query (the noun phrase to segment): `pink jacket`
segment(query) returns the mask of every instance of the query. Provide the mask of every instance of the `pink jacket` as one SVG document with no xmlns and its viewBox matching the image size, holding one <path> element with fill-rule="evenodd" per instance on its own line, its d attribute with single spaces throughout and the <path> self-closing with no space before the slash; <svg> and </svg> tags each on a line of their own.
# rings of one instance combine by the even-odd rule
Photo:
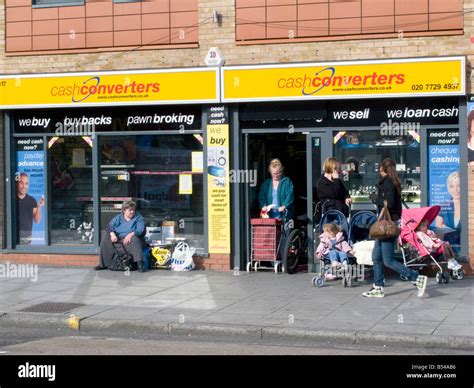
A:
<svg viewBox="0 0 474 388">
<path fill-rule="evenodd" d="M 441 246 L 443 245 L 443 241 L 436 237 L 435 233 L 433 231 L 429 230 L 425 233 L 418 231 L 416 233 L 422 244 L 424 246 L 429 250 L 434 252 L 435 251 Z"/>
<path fill-rule="evenodd" d="M 332 248 L 332 244 L 330 238 L 324 233 L 320 235 L 320 243 L 316 251 L 316 255 L 327 255 Z M 336 250 L 342 251 L 347 253 L 353 249 L 350 246 L 344 238 L 344 234 L 340 231 L 336 236 L 336 241 L 337 241 L 335 246 Z"/>
</svg>

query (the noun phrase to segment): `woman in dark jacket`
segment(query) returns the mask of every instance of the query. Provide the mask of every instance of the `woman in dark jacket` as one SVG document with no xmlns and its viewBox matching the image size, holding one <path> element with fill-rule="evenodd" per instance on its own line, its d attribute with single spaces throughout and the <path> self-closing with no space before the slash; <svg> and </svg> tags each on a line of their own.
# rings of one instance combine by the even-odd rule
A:
<svg viewBox="0 0 474 388">
<path fill-rule="evenodd" d="M 418 289 L 418 298 L 423 295 L 426 287 L 427 277 L 419 274 L 413 270 L 405 266 L 394 258 L 396 238 L 390 238 L 383 240 L 376 240 L 372 255 L 373 263 L 374 284 L 371 290 L 362 294 L 366 297 L 384 297 L 384 292 L 383 288 L 384 282 L 384 265 L 399 273 L 413 283 Z M 384 207 L 384 203 L 386 202 L 392 221 L 397 222 L 400 220 L 402 211 L 401 194 L 401 183 L 396 170 L 395 162 L 391 159 L 387 158 L 382 161 L 380 168 L 380 174 L 381 178 L 377 186 L 378 192 L 374 193 L 369 197 L 377 206 L 379 214 Z"/>
<path fill-rule="evenodd" d="M 316 186 L 317 195 L 321 204 L 323 213 L 329 210 L 340 210 L 347 218 L 349 215 L 349 206 L 351 203 L 351 199 L 349 194 L 343 183 L 339 177 L 339 170 L 340 164 L 336 158 L 330 157 L 325 160 L 323 167 L 324 174 L 319 179 Z"/>
</svg>

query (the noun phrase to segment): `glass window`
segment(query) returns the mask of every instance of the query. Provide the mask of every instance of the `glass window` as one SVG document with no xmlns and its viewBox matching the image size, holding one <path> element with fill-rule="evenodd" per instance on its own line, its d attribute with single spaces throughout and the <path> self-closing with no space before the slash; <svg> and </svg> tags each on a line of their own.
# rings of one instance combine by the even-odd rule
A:
<svg viewBox="0 0 474 388">
<path fill-rule="evenodd" d="M 75 5 L 79 5 L 84 4 L 84 0 L 33 0 L 32 3 L 33 6 L 38 5 L 38 6 L 42 5 L 46 5 L 57 6 L 74 4 Z"/>
<path fill-rule="evenodd" d="M 415 130 L 411 131 L 405 136 L 383 136 L 379 130 L 348 131 L 334 132 L 334 155 L 341 163 L 344 183 L 352 198 L 354 211 L 366 207 L 372 207 L 369 195 L 376 190 L 376 185 L 380 179 L 379 168 L 381 161 L 386 158 L 391 158 L 396 162 L 397 170 L 402 182 L 402 199 L 410 206 L 420 206 L 421 199 L 420 176 L 421 169 L 420 158 L 420 137 Z"/>
<path fill-rule="evenodd" d="M 145 218 L 147 227 L 160 227 L 165 220 L 170 221 L 174 228 L 175 237 L 185 237 L 193 247 L 204 249 L 203 210 L 203 176 L 202 172 L 203 154 L 202 135 L 185 135 L 148 135 L 101 137 L 100 161 L 101 165 L 101 227 L 103 231 L 112 218 L 121 211 L 122 200 L 131 199 L 137 202 L 137 211 Z"/>
<path fill-rule="evenodd" d="M 16 161 L 15 178 L 16 240 L 17 245 L 45 245 L 45 219 L 44 215 L 45 197 L 45 168 L 44 164 L 45 154 L 44 139 L 40 137 L 16 138 Z"/>
<path fill-rule="evenodd" d="M 451 129 L 452 130 L 430 130 L 428 133 L 428 165 L 429 205 L 438 205 L 441 207 L 440 212 L 431 226 L 439 238 L 450 243 L 455 252 L 459 252 L 461 247 L 461 225 L 462 221 L 461 200 L 461 183 L 459 131 Z"/>
<path fill-rule="evenodd" d="M 72 136 L 70 137 L 55 137 L 49 138 L 48 146 L 49 150 L 48 154 L 50 195 L 51 201 L 50 206 L 51 244 L 75 245 L 80 244 L 92 244 L 94 231 L 92 206 L 93 200 L 92 161 L 92 141 L 91 137 Z"/>
</svg>

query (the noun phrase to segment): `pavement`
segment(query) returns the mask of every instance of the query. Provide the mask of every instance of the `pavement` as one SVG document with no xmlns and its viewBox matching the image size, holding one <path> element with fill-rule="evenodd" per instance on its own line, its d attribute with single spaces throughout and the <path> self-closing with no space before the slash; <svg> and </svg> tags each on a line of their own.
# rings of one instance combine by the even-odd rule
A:
<svg viewBox="0 0 474 388">
<path fill-rule="evenodd" d="M 437 284 L 435 278 L 429 278 L 425 296 L 418 298 L 414 286 L 395 277 L 386 278 L 385 298 L 365 298 L 360 294 L 371 287 L 370 279 L 356 283 L 351 287 L 343 287 L 341 281 L 328 282 L 321 288 L 313 287 L 311 280 L 314 275 L 310 273 L 276 274 L 270 271 L 246 272 L 193 271 L 180 273 L 164 270 L 152 270 L 145 273 L 130 272 L 95 271 L 87 268 L 39 267 L 36 282 L 33 277 L 17 278 L 11 268 L 0 273 L 0 327 L 41 327 L 87 331 L 129 330 L 133 332 L 154 332 L 177 335 L 243 336 L 248 339 L 289 339 L 326 343 L 350 344 L 474 350 L 474 321 L 473 292 L 474 278 L 470 277 L 447 284 Z M 82 304 L 61 312 L 29 312 L 21 311 L 45 302 Z"/>
</svg>

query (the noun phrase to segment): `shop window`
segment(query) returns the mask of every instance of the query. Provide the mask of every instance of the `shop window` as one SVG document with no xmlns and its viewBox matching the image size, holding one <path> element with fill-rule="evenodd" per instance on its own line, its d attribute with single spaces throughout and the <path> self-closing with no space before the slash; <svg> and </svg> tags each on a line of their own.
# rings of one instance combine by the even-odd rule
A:
<svg viewBox="0 0 474 388">
<path fill-rule="evenodd" d="M 93 244 L 94 229 L 92 213 L 93 193 L 92 166 L 92 138 L 84 136 L 72 136 L 70 137 L 55 137 L 49 138 L 48 145 L 49 185 L 51 202 L 49 206 L 50 216 L 51 245 L 64 244 L 70 245 L 87 244 Z"/>
<path fill-rule="evenodd" d="M 461 247 L 461 226 L 462 222 L 461 199 L 461 186 L 459 130 L 429 130 L 428 135 L 428 201 L 430 206 L 437 205 L 441 206 L 440 213 L 431 226 L 437 236 L 451 244 L 455 252 L 459 252 Z"/>
<path fill-rule="evenodd" d="M 16 138 L 16 165 L 14 174 L 15 178 L 15 207 L 16 245 L 46 245 L 45 232 L 45 198 L 46 194 L 45 185 L 45 148 L 43 138 L 40 137 Z"/>
<path fill-rule="evenodd" d="M 373 206 L 368 196 L 376 190 L 376 185 L 380 178 L 380 162 L 386 158 L 390 158 L 395 161 L 402 185 L 402 198 L 411 208 L 420 206 L 421 199 L 420 174 L 421 170 L 420 157 L 420 138 L 416 129 L 406 129 L 406 136 L 384 136 L 380 130 L 346 131 L 334 132 L 334 155 L 341 163 L 341 169 L 343 173 L 343 181 L 352 198 L 354 210 L 362 208 L 369 209 Z"/>
<path fill-rule="evenodd" d="M 185 238 L 193 247 L 204 248 L 203 212 L 203 146 L 202 135 L 149 135 L 102 137 L 100 150 L 101 178 L 100 186 L 101 196 L 101 227 L 103 232 L 110 219 L 121 211 L 121 204 L 123 200 L 133 199 L 137 204 L 137 210 L 145 219 L 147 227 L 161 228 L 163 221 L 169 221 L 175 228 L 167 229 L 168 233 L 174 233 L 175 237 Z"/>
</svg>

